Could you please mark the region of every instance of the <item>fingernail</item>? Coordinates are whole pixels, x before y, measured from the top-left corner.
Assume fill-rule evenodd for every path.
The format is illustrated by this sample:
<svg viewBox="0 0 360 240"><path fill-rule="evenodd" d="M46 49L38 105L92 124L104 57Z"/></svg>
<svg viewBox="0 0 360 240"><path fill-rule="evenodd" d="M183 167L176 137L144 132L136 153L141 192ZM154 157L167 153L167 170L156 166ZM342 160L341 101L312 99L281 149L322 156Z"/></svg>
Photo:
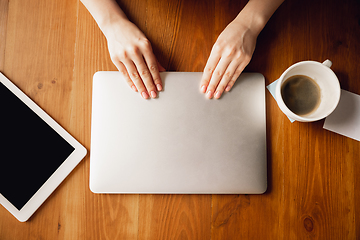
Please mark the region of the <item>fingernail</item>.
<svg viewBox="0 0 360 240"><path fill-rule="evenodd" d="M217 99L221 97L221 92L219 91L217 91L215 95L215 99L216 97Z"/></svg>
<svg viewBox="0 0 360 240"><path fill-rule="evenodd" d="M228 92L229 90L230 92L231 86L227 86L225 90L226 91Z"/></svg>
<svg viewBox="0 0 360 240"><path fill-rule="evenodd" d="M206 91L206 86L204 85L202 85L201 90L202 93L205 93Z"/></svg>
<svg viewBox="0 0 360 240"><path fill-rule="evenodd" d="M161 84L157 84L156 86L158 91L161 91L162 89L162 88Z"/></svg>
<svg viewBox="0 0 360 240"><path fill-rule="evenodd" d="M136 92L137 92L137 89L134 84L131 88Z"/></svg>
<svg viewBox="0 0 360 240"><path fill-rule="evenodd" d="M209 98L212 98L212 92L210 91L208 91L206 96Z"/></svg>
<svg viewBox="0 0 360 240"><path fill-rule="evenodd" d="M151 91L151 93L150 93L152 98L155 98L156 96L156 92L155 91Z"/></svg>
<svg viewBox="0 0 360 240"><path fill-rule="evenodd" d="M145 92L142 92L141 94L144 99L146 99L150 96Z"/></svg>

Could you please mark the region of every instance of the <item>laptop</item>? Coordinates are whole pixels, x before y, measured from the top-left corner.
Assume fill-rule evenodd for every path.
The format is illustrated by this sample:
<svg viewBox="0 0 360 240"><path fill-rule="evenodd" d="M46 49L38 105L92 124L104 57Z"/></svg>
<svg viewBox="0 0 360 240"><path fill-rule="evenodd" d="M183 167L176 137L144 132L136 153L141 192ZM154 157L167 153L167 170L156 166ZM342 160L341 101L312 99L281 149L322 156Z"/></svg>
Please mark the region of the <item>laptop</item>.
<svg viewBox="0 0 360 240"><path fill-rule="evenodd" d="M164 89L157 98L146 100L137 93L131 90L119 72L96 72L93 79L90 167L90 190L95 193L150 194L260 194L265 192L267 187L266 121L265 110L265 79L260 73L242 73L230 92L224 93L220 99L208 99L200 92L199 87L202 72L161 72Z"/></svg>

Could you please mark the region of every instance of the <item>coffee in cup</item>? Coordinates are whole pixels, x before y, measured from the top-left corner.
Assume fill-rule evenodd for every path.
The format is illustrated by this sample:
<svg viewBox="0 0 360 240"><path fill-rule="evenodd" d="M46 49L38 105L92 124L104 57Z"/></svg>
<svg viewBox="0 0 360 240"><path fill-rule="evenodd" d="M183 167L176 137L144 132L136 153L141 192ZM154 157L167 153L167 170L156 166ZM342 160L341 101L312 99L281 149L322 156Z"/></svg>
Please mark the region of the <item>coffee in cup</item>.
<svg viewBox="0 0 360 240"><path fill-rule="evenodd" d="M340 84L335 74L330 68L332 64L328 59L323 64L313 61L305 61L297 63L288 68L281 76L277 84L275 93L277 102L281 110L289 117L298 121L306 122L319 120L329 115L336 107L340 98Z"/></svg>

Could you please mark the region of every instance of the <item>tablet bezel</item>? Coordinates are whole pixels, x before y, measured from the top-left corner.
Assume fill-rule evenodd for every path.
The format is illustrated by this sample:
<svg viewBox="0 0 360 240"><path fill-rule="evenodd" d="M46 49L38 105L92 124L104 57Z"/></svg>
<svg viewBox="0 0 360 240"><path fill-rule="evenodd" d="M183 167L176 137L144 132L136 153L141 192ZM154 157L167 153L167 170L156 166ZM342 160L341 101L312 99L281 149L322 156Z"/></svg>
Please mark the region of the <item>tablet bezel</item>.
<svg viewBox="0 0 360 240"><path fill-rule="evenodd" d="M8 79L0 72L0 82L3 84L16 96L34 112L65 140L75 149L68 157L47 180L22 208L19 210L0 193L0 204L4 206L11 214L21 222L27 221L33 214L60 184L87 154L87 149L83 146L63 128L43 110Z"/></svg>

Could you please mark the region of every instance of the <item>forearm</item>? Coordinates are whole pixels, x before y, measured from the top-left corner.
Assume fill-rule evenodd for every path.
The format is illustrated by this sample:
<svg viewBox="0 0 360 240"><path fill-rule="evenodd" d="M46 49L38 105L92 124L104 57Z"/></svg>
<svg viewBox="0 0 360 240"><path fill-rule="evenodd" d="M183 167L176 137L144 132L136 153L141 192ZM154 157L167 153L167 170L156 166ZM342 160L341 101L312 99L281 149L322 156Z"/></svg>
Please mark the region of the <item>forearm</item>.
<svg viewBox="0 0 360 240"><path fill-rule="evenodd" d="M111 25L116 22L127 21L128 21L128 19L115 0L101 0L103 1L95 0L81 0L81 1L85 7L86 7L97 23L99 27L105 35L107 35L106 33Z"/></svg>
<svg viewBox="0 0 360 240"><path fill-rule="evenodd" d="M235 21L241 22L244 24L252 31L257 35L260 33L272 15L281 4L285 0L250 0L234 20Z"/></svg>

